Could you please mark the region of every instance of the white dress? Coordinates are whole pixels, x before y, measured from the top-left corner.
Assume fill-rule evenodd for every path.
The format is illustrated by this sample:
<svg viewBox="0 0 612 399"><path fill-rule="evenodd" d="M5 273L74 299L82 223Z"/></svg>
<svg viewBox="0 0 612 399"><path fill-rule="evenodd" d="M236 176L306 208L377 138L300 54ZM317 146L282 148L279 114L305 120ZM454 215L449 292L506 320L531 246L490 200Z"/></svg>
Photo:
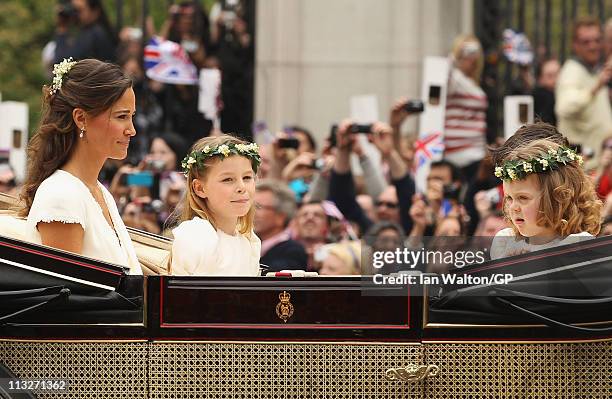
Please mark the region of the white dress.
<svg viewBox="0 0 612 399"><path fill-rule="evenodd" d="M59 169L42 182L36 192L33 203L27 218L26 236L30 241L38 244L42 243L40 234L37 228L38 222L52 222L77 223L81 225L84 231L82 251L81 255L91 258L128 267L130 268L130 274L143 274L128 232L120 216L113 197L101 183L97 183L102 192L115 229L110 226L104 216L102 209L85 184L79 179L68 172Z"/></svg>
<svg viewBox="0 0 612 399"><path fill-rule="evenodd" d="M171 275L217 276L259 276L259 264L261 249L261 240L252 232L249 236L238 234L233 236L227 234L220 230L215 230L209 221L196 217L191 220L185 221L173 230L174 239L172 249L172 258Z"/></svg>
<svg viewBox="0 0 612 399"><path fill-rule="evenodd" d="M497 259L550 248L552 247L570 244L594 237L593 235L587 232L583 232L569 235L563 239L559 238L547 243L538 245L534 244L530 244L524 239L516 240L513 228L507 228L498 232L494 238L491 246L490 255L492 260Z"/></svg>

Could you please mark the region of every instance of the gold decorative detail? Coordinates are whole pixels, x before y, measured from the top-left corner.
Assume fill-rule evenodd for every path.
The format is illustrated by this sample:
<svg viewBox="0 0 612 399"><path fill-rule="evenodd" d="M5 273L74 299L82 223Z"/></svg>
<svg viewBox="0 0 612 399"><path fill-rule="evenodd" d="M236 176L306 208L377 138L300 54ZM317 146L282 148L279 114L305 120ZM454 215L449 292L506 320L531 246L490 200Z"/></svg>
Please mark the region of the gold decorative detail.
<svg viewBox="0 0 612 399"><path fill-rule="evenodd" d="M408 365L410 366L399 368L391 368L386 371L385 376L388 380L393 381L397 380L405 382L418 382L423 380L429 377L438 375L439 371L439 367L435 365Z"/></svg>
<svg viewBox="0 0 612 399"><path fill-rule="evenodd" d="M294 307L290 301L291 295L284 290L279 296L280 301L276 307L276 313L278 317L286 323L289 318L293 315L294 311Z"/></svg>

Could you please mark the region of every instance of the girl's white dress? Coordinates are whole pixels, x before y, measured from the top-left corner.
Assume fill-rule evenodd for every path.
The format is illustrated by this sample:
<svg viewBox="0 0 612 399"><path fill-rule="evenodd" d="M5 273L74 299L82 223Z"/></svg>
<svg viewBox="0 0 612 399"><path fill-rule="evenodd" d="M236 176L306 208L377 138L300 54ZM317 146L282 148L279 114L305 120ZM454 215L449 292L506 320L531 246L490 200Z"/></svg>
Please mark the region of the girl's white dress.
<svg viewBox="0 0 612 399"><path fill-rule="evenodd" d="M593 235L587 232L582 232L570 235L562 239L559 238L547 243L539 245L530 244L524 239L516 240L513 228L507 228L498 232L494 238L491 246L490 255L492 260L497 259L545 249L557 246L565 245L581 241L589 238L593 238Z"/></svg>
<svg viewBox="0 0 612 399"><path fill-rule="evenodd" d="M195 216L192 220L185 221L173 230L174 240L172 248L172 256L171 275L219 276L259 276L259 264L261 249L261 241L252 231L250 236L239 234L232 236L214 228L209 221Z"/></svg>
<svg viewBox="0 0 612 399"><path fill-rule="evenodd" d="M131 274L143 274L129 234L120 216L114 199L110 193L101 183L97 183L102 192L115 229L108 224L101 208L85 184L79 179L68 172L59 169L42 182L36 192L33 203L27 218L26 236L30 241L38 244L42 243L40 234L37 228L38 222L52 222L77 223L81 225L84 231L83 244L81 255L91 258L128 267Z"/></svg>

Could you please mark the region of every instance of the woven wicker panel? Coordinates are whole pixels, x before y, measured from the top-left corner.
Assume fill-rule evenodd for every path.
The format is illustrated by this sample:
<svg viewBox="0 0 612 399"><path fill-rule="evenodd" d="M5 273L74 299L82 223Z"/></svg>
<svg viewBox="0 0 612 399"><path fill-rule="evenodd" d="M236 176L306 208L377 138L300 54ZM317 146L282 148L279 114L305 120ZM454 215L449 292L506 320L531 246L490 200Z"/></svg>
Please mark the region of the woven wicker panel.
<svg viewBox="0 0 612 399"><path fill-rule="evenodd" d="M388 368L405 366L410 363L419 364L422 357L420 345L336 344L306 344L208 343L153 343L151 347L150 398L314 398L422 398L424 384L387 381L384 374Z"/></svg>
<svg viewBox="0 0 612 399"><path fill-rule="evenodd" d="M612 397L612 342L582 344L424 344L425 364L437 364L440 368L439 377L426 380L425 389L425 397L430 398L548 398L552 399L569 398L596 398L607 399Z"/></svg>
<svg viewBox="0 0 612 399"><path fill-rule="evenodd" d="M77 343L31 342L12 342L0 341L0 361L7 365L18 377L25 379L51 379L66 380L70 386L68 392L36 392L39 399L51 398L116 398L126 399L147 397L147 362L149 343L109 343L103 342Z"/></svg>

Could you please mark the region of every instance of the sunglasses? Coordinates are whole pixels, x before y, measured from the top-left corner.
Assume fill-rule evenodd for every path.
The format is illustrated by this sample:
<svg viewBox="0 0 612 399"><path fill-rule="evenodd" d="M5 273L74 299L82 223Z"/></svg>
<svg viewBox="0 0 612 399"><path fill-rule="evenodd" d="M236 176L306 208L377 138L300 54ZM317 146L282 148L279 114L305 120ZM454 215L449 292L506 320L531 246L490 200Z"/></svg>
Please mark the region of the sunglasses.
<svg viewBox="0 0 612 399"><path fill-rule="evenodd" d="M375 203L376 207L384 206L390 209L395 209L399 206L397 205L399 204L391 202L387 201L376 201Z"/></svg>

